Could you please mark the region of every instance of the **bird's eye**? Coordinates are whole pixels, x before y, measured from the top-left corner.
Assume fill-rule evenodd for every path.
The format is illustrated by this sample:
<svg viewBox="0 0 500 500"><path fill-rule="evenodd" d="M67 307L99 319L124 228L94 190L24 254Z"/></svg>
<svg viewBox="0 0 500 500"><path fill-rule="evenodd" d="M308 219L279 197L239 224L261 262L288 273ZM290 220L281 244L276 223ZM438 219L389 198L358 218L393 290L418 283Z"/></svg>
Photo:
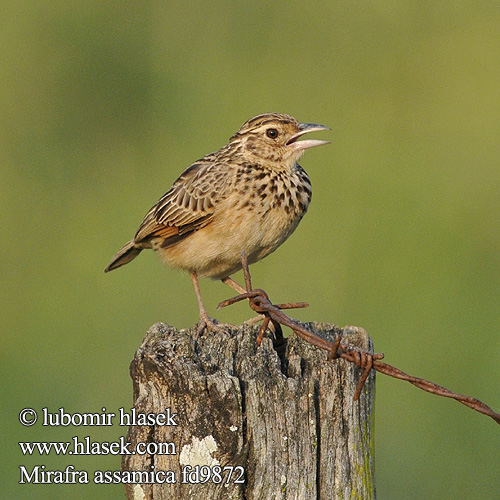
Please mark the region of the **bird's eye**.
<svg viewBox="0 0 500 500"><path fill-rule="evenodd" d="M277 130L273 128L270 128L266 130L266 134L269 138L273 139L277 138L278 134L278 132Z"/></svg>

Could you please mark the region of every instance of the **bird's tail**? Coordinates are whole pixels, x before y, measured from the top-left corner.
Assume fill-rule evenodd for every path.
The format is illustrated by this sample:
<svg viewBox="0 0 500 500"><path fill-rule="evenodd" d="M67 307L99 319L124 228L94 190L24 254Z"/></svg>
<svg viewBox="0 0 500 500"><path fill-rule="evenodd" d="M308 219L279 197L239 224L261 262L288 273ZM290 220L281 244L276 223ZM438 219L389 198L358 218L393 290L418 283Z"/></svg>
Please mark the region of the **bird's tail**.
<svg viewBox="0 0 500 500"><path fill-rule="evenodd" d="M136 257L143 250L136 246L133 240L132 240L127 243L119 250L105 269L105 272L108 272L128 263Z"/></svg>

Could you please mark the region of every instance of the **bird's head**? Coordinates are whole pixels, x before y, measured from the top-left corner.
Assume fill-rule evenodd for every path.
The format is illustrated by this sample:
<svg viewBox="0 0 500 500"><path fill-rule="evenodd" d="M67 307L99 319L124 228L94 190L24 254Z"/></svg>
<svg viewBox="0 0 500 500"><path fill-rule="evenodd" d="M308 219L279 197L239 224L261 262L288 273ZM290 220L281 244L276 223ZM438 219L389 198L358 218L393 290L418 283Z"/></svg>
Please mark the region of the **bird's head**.
<svg viewBox="0 0 500 500"><path fill-rule="evenodd" d="M237 133L231 137L230 144L236 145L249 163L256 163L280 170L293 168L298 160L307 149L329 143L329 141L313 140L297 140L306 133L323 130L329 130L329 127L317 124L307 123L300 123L294 118L288 115L276 113L268 113L256 116L245 122Z"/></svg>

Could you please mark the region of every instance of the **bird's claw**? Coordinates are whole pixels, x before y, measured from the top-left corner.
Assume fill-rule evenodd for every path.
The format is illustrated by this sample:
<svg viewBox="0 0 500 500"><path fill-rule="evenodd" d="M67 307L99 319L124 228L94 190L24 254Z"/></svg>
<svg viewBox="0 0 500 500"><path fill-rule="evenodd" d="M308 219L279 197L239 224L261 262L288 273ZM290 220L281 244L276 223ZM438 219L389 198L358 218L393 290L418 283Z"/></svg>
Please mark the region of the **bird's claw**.
<svg viewBox="0 0 500 500"><path fill-rule="evenodd" d="M217 320L212 318L208 315L201 315L197 328L197 332L198 336L201 336L205 330L205 329L212 332L217 333L228 333L231 329L233 325L218 322Z"/></svg>

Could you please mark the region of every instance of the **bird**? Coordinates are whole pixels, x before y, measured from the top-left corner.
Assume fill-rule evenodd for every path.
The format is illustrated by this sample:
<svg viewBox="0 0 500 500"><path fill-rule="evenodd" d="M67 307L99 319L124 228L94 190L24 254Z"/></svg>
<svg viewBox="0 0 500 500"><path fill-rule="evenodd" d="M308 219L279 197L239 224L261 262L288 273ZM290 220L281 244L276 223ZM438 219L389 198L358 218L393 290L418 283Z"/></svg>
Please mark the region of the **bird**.
<svg viewBox="0 0 500 500"><path fill-rule="evenodd" d="M248 119L222 148L199 159L184 170L171 187L146 214L134 237L119 250L105 269L109 272L130 262L144 249L154 249L170 267L186 271L190 274L199 306L198 333L206 328L217 331L220 325L209 316L203 302L198 277L217 279L242 293L246 291L230 275L242 269L241 256L245 252L249 265L259 261L277 249L293 232L305 214L311 201L312 191L310 179L298 161L308 149L330 143L322 140L299 140L304 134L331 129L326 126L313 123L301 123L289 115L280 113L263 113Z"/></svg>

